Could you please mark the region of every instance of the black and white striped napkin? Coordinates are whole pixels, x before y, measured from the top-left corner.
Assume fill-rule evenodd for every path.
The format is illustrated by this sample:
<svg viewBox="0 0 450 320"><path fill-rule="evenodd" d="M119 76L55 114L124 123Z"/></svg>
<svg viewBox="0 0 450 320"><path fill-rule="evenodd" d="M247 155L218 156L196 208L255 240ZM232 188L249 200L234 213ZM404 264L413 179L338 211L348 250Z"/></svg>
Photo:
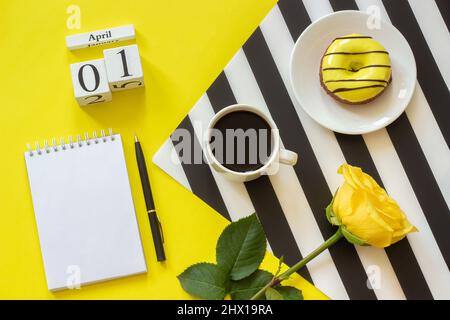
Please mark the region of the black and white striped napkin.
<svg viewBox="0 0 450 320"><path fill-rule="evenodd" d="M406 239L384 250L368 247L356 247L342 241L314 260L300 273L333 299L450 299L450 103L450 40L448 27L450 22L450 2L446 0L303 0L280 0L178 127L189 131L196 138L191 149L200 148L202 135L210 119L223 107L236 103L245 103L257 106L272 116L279 127L282 142L286 148L297 152L301 158L295 167L282 166L277 174L246 183L230 182L215 172L206 164L181 164L174 161L176 138L168 139L153 159L156 164L229 220L235 220L256 211L268 237L269 249L278 257L283 255L287 264L293 264L318 246L335 231L325 218L324 209L343 180L335 171L344 162L361 167L376 179L400 205L421 232L408 235ZM338 134L322 127L307 116L296 101L289 82L289 58L296 39L311 22L336 10L354 9L366 11L371 6L379 6L383 20L389 21L401 31L408 41L414 53L418 70L418 83L410 105L402 116L387 128L366 135L352 136Z"/></svg>

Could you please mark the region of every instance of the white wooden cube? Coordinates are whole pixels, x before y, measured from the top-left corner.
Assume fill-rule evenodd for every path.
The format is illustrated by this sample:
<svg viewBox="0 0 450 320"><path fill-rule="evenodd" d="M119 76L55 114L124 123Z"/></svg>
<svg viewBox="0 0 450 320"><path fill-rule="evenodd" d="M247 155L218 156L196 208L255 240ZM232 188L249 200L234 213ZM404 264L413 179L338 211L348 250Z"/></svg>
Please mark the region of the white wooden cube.
<svg viewBox="0 0 450 320"><path fill-rule="evenodd" d="M82 48L98 46L99 45L121 41L123 41L135 38L135 31L133 25L126 25L102 30L98 30L85 33L67 36L66 39L67 46L69 50L73 50Z"/></svg>
<svg viewBox="0 0 450 320"><path fill-rule="evenodd" d="M110 49L106 49L103 51L109 84L112 91L119 91L143 87L144 83L142 67L138 47L137 45L130 45Z"/></svg>
<svg viewBox="0 0 450 320"><path fill-rule="evenodd" d="M99 103L110 101L112 100L112 95L110 90L105 66L104 59L98 59L71 64L70 66L75 97L80 106L84 106Z"/></svg>

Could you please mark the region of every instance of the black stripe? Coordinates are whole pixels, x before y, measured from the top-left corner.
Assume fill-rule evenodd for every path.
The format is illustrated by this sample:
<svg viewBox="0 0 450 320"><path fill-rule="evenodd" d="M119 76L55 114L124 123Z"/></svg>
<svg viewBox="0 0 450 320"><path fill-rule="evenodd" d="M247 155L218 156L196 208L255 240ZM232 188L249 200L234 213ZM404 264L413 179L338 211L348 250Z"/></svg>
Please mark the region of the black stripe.
<svg viewBox="0 0 450 320"><path fill-rule="evenodd" d="M409 4L406 0L389 1L383 0L384 5L392 22L406 38L414 54L417 66L417 73L419 82L447 144L450 145L450 127L449 123L450 115L450 93L423 35L415 17Z"/></svg>
<svg viewBox="0 0 450 320"><path fill-rule="evenodd" d="M292 37L295 42L306 27L308 27L311 23L308 13L306 9L303 5L298 5L297 1L288 1L282 0L278 2L279 8L283 16L286 21L295 21L295 23L288 23L287 26Z"/></svg>
<svg viewBox="0 0 450 320"><path fill-rule="evenodd" d="M448 30L450 30L450 1L446 0L435 0L440 12L443 19L446 25Z"/></svg>
<svg viewBox="0 0 450 320"><path fill-rule="evenodd" d="M407 299L433 299L431 292L419 266L408 240L404 239L395 245L385 249L386 252ZM346 160L349 164L363 168L364 171L370 175L383 187L384 187L378 172L367 148L362 136L358 135L346 135L335 133Z"/></svg>
<svg viewBox="0 0 450 320"><path fill-rule="evenodd" d="M280 135L286 148L301 154L301 161L294 168L303 188L307 199L323 236L327 240L336 230L327 221L324 214L324 210L331 200L332 196L316 158L290 98L259 27L244 45L243 48L262 94L273 118L280 128ZM330 253L349 296L353 299L375 299L376 297L373 291L368 289L366 285L367 276L354 246L343 242L346 245L334 246L329 249Z"/></svg>
<svg viewBox="0 0 450 320"><path fill-rule="evenodd" d="M405 296L408 300L432 300L434 299L418 263L414 255L411 247L409 241L404 239L386 248L385 251L395 271L397 278L403 289ZM412 284L410 281L413 279ZM403 266L410 266L406 267Z"/></svg>
<svg viewBox="0 0 450 320"><path fill-rule="evenodd" d="M394 248L402 248L402 255L394 255L395 249L389 248L385 250L405 294L406 298L412 299L417 297L416 293L420 294L424 299L428 299L432 298L431 293L416 259L412 250L407 240L403 240ZM362 136L349 136L337 134L335 135L346 159L349 163L358 164L367 172L380 182L381 180ZM292 29L297 25L297 21L293 20L287 20L285 16L286 23L292 25ZM356 3L344 9L357 8ZM302 5L300 2L294 1L298 5ZM280 0L283 1L290 1L288 0Z"/></svg>
<svg viewBox="0 0 450 320"><path fill-rule="evenodd" d="M334 11L349 10L358 10L358 6L356 4L353 0L330 0L330 3Z"/></svg>
<svg viewBox="0 0 450 320"><path fill-rule="evenodd" d="M196 150L201 150L200 144L196 136L191 121L187 115L180 124L177 129L185 129L190 133L191 139L191 151L192 159L191 163L182 163L182 166L192 190L193 193L217 211L227 219L231 220L230 216L224 202L208 164L203 161L199 164L194 163L193 155ZM175 141L175 137L171 136L173 144L179 155L180 149L177 145L182 141Z"/></svg>
<svg viewBox="0 0 450 320"><path fill-rule="evenodd" d="M222 71L211 86L207 89L207 94L209 98L213 109L216 113L225 107L237 103L236 99L229 84L228 80L224 72Z"/></svg>
<svg viewBox="0 0 450 320"><path fill-rule="evenodd" d="M420 146L415 136L412 128L407 118L406 114L402 114L396 121L387 128L388 132L411 184L438 245L448 267L450 268L450 234L447 230L450 225L450 211L438 186L430 167Z"/></svg>
<svg viewBox="0 0 450 320"><path fill-rule="evenodd" d="M269 242L275 256L279 257L284 256L285 261L288 265L292 265L301 260L302 256L297 245L289 225L271 184L267 176L263 176L252 182L244 183L248 192L257 214L263 226ZM221 72L219 76L207 91L211 104L215 113L219 112L224 107L237 103L225 73ZM307 268L303 268L299 273L311 283L312 279Z"/></svg>

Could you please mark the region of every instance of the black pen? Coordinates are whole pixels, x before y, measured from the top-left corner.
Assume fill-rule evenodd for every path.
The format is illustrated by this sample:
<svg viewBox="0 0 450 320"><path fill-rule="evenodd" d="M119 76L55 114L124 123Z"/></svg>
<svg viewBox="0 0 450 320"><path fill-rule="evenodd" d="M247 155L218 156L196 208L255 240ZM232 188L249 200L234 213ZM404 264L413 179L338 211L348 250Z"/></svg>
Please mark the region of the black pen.
<svg viewBox="0 0 450 320"><path fill-rule="evenodd" d="M164 241L161 228L161 225L157 216L152 195L151 189L144 156L140 143L136 135L135 136L135 145L136 157L138 165L144 196L151 229L156 254L157 258L157 261L165 261L166 259L163 245Z"/></svg>

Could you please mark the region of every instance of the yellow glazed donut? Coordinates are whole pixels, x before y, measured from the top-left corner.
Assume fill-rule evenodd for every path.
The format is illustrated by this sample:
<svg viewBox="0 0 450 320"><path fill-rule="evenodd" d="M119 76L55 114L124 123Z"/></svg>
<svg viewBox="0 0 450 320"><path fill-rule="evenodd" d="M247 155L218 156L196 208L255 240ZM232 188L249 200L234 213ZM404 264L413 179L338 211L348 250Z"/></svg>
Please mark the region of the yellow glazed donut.
<svg viewBox="0 0 450 320"><path fill-rule="evenodd" d="M358 34L350 34L334 39L327 49L322 58L320 72L320 78L322 86L332 97L344 103L353 104L361 104L366 103L374 99L384 91L391 81L391 64L388 52L381 44L370 37Z"/></svg>

